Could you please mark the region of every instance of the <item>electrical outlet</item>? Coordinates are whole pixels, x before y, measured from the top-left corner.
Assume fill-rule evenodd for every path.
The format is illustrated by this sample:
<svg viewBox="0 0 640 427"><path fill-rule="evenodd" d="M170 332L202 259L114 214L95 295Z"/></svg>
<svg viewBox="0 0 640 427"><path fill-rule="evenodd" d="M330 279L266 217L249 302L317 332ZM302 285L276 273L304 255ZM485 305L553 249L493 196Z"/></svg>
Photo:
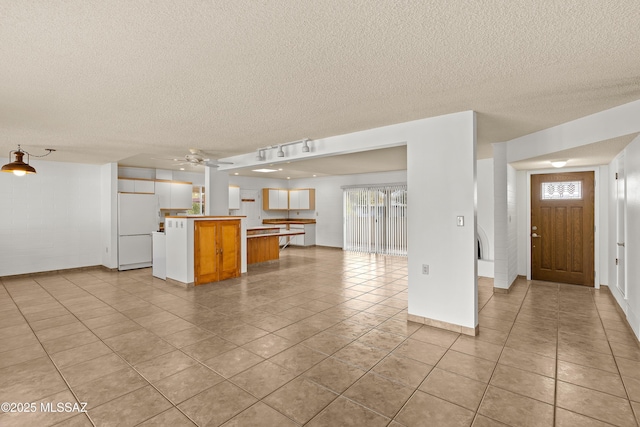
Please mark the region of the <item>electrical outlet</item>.
<svg viewBox="0 0 640 427"><path fill-rule="evenodd" d="M427 275L429 274L429 265L425 264L423 264L422 267L422 274Z"/></svg>

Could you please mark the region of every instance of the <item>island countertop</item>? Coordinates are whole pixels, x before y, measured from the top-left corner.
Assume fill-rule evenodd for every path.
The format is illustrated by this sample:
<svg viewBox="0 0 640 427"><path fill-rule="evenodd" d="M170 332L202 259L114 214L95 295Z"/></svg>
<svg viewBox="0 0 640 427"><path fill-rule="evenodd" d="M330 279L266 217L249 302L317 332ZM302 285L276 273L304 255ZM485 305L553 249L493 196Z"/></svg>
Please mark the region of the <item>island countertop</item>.
<svg viewBox="0 0 640 427"><path fill-rule="evenodd" d="M280 219L264 219L262 224L316 224L316 220L314 219L291 219L284 218Z"/></svg>

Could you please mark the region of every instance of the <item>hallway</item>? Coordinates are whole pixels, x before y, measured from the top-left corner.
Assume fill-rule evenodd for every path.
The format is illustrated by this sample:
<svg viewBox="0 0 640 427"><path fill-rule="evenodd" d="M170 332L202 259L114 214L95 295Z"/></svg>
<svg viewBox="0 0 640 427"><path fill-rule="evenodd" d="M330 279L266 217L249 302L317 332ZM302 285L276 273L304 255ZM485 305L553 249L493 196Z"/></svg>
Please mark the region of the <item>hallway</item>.
<svg viewBox="0 0 640 427"><path fill-rule="evenodd" d="M407 293L407 258L355 254L327 248L287 248L278 262L251 267L243 278L187 289L173 286L152 277L150 269L120 272L92 269L1 280L0 285L0 401L26 403L87 402L88 414L73 412L1 413L1 426L167 425L178 426L396 426L637 426L640 415L640 346L617 311L615 302L607 290L519 280L508 294L494 294L492 279L479 279L480 335L474 338L406 321Z"/></svg>

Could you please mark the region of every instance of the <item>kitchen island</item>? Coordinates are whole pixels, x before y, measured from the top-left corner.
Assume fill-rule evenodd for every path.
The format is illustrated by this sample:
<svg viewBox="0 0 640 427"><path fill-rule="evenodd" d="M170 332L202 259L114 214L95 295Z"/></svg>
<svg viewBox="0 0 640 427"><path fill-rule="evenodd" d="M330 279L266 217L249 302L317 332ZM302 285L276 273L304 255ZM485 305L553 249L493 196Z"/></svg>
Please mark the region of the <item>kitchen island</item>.
<svg viewBox="0 0 640 427"><path fill-rule="evenodd" d="M168 216L165 220L166 248L166 280L186 286L199 285L218 281L239 276L247 271L246 232L246 222L244 216Z"/></svg>
<svg viewBox="0 0 640 427"><path fill-rule="evenodd" d="M279 255L281 243L285 248L289 243L289 237L302 236L305 234L304 230L288 230L275 226L261 226L253 227L247 229L247 263L251 264L275 260L279 260Z"/></svg>
<svg viewBox="0 0 640 427"><path fill-rule="evenodd" d="M316 219L298 219L280 218L278 219L263 219L263 225L268 226L277 226L284 230L293 231L304 231L304 234L292 236L289 240L289 244L296 246L314 246L316 243Z"/></svg>

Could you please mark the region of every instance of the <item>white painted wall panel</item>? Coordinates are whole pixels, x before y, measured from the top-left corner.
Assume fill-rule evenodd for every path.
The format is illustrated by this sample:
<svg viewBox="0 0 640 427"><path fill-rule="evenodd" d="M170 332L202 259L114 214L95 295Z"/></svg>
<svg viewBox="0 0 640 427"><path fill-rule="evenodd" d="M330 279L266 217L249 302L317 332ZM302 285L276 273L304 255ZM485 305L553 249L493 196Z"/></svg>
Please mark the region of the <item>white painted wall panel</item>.
<svg viewBox="0 0 640 427"><path fill-rule="evenodd" d="M625 167L627 200L626 205L626 223L625 232L626 236L625 245L626 249L627 271L626 277L628 310L627 315L628 320L636 335L640 339L640 261L640 215L640 137L634 140L625 150L624 169Z"/></svg>
<svg viewBox="0 0 640 427"><path fill-rule="evenodd" d="M0 276L98 265L102 264L103 237L102 226L105 221L101 213L102 166L44 161L33 161L32 165L37 169L38 174L19 177L9 174L0 174L0 193L2 204L0 211ZM3 165L8 160L2 158Z"/></svg>

